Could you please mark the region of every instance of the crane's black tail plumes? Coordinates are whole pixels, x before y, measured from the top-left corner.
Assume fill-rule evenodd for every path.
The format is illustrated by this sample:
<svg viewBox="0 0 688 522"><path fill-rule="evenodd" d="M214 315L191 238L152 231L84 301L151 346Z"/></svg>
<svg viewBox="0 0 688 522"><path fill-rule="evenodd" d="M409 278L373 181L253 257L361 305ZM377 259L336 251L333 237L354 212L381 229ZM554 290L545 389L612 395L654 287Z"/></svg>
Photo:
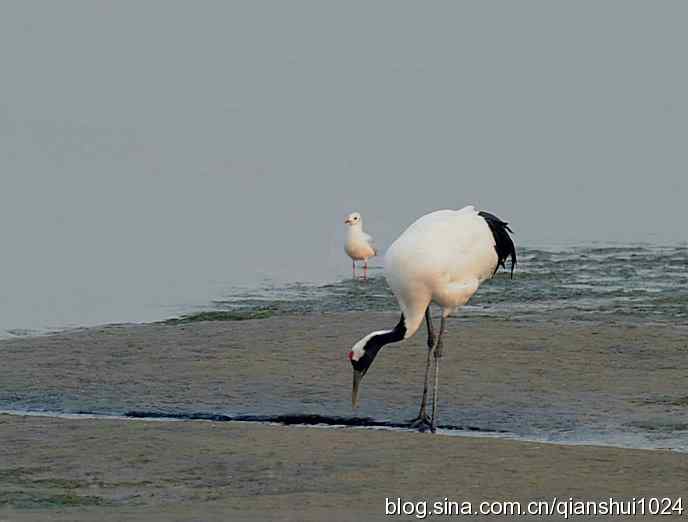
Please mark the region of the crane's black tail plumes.
<svg viewBox="0 0 688 522"><path fill-rule="evenodd" d="M493 235L495 242L495 248L498 258L498 264L495 268L495 274L499 266L505 268L505 262L508 257L511 257L511 276L513 279L513 272L517 261L515 247L509 234L514 232L509 228L508 223L503 221L494 215L487 212L482 211L478 213L487 223Z"/></svg>

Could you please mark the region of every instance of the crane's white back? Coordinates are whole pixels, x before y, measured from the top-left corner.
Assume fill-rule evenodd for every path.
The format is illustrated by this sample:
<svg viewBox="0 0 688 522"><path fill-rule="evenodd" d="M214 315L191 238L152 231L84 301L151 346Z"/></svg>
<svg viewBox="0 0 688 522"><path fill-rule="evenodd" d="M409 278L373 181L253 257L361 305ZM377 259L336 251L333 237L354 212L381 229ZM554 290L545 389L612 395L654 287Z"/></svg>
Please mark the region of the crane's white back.
<svg viewBox="0 0 688 522"><path fill-rule="evenodd" d="M445 316L466 303L484 280L489 279L495 271L498 261L493 234L484 218L471 205L458 210L440 210L423 216L410 225L388 249L385 259L385 275L406 319L406 337L413 335L422 321L428 304L434 302L442 307Z"/></svg>

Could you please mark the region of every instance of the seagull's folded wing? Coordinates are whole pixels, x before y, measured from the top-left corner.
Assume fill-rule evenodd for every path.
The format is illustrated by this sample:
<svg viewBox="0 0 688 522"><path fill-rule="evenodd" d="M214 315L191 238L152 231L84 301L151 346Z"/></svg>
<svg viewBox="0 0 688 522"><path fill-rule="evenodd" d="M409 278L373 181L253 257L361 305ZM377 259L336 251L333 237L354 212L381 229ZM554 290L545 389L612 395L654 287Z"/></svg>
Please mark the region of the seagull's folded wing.
<svg viewBox="0 0 688 522"><path fill-rule="evenodd" d="M366 233L364 233L364 237L369 246L373 249L375 255L379 254L378 253L378 249L375 243L373 237Z"/></svg>

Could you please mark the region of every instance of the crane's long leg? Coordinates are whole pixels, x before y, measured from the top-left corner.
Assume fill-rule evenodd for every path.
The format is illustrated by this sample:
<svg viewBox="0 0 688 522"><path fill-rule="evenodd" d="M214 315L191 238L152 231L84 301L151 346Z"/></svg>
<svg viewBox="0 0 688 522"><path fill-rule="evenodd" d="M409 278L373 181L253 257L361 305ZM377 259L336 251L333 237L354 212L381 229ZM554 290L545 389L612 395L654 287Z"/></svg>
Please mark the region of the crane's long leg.
<svg viewBox="0 0 688 522"><path fill-rule="evenodd" d="M443 340L443 335L445 331L445 318L443 314L441 321L439 336L434 351L435 364L434 367L434 381L433 396L432 417L430 429L434 434L436 430L438 414L437 415L438 405L438 393L439 371L439 360L442 356Z"/></svg>
<svg viewBox="0 0 688 522"><path fill-rule="evenodd" d="M427 342L428 352L427 354L423 392L420 409L418 416L410 421L412 428L426 428L430 426L430 420L426 410L430 371L431 356L435 345L435 338L429 305L425 314L427 330L428 332Z"/></svg>
<svg viewBox="0 0 688 522"><path fill-rule="evenodd" d="M429 305L425 312L426 325L428 334L427 341L427 347L431 351L435 344L435 337L434 332L433 325L430 313L430 309Z"/></svg>
<svg viewBox="0 0 688 522"><path fill-rule="evenodd" d="M355 260L352 260L352 276L355 280L356 274L356 269Z"/></svg>

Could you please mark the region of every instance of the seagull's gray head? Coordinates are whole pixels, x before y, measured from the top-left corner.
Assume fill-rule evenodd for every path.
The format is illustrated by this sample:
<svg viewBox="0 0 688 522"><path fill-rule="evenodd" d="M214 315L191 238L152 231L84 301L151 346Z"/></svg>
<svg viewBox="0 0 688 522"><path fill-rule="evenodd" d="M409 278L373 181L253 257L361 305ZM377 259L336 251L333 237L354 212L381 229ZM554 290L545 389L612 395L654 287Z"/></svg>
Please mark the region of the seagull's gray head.
<svg viewBox="0 0 688 522"><path fill-rule="evenodd" d="M357 212L353 212L346 217L345 223L351 226L353 225L360 224L362 221L361 215Z"/></svg>

